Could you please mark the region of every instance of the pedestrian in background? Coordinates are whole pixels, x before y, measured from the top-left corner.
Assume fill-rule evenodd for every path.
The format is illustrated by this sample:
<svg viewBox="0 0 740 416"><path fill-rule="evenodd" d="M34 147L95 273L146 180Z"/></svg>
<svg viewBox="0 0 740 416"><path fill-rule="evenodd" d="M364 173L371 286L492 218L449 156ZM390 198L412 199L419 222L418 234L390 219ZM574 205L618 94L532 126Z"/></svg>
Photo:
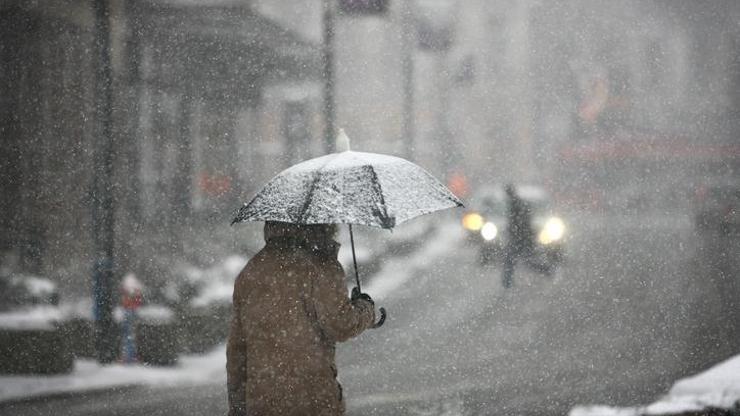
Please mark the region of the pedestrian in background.
<svg viewBox="0 0 740 416"><path fill-rule="evenodd" d="M266 245L245 267L236 280L233 297L233 313L227 348L227 384L230 416L304 415L344 415L345 408L341 387L336 379L335 344L356 336L374 325L374 303L369 296L354 289L351 299L347 293L344 271L337 259L339 244L335 241L336 225L299 225L267 221L264 230Z"/></svg>
<svg viewBox="0 0 740 416"><path fill-rule="evenodd" d="M121 360L124 364L128 364L137 362L137 352L135 330L136 332L136 313L143 301L142 288L140 281L136 278L134 274L130 273L122 278L121 289L121 306L123 310L122 331L122 341Z"/></svg>
<svg viewBox="0 0 740 416"><path fill-rule="evenodd" d="M519 197L513 185L507 184L505 188L505 192L507 197L507 240L505 250L502 281L504 288L511 288L513 281L513 275L516 264L521 258L530 255L533 249L533 233L531 227L531 216L529 208L525 202Z"/></svg>

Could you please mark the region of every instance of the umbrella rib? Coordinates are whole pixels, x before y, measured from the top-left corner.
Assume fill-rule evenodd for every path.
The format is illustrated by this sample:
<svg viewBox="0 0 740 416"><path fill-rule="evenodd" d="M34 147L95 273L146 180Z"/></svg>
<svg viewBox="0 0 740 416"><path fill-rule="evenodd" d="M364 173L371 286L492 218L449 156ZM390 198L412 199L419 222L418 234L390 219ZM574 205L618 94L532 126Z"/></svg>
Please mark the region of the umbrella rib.
<svg viewBox="0 0 740 416"><path fill-rule="evenodd" d="M390 221L387 208L383 194L382 189L377 173L372 165L366 165L366 166L370 173L371 177L371 182L375 191L376 191L379 196L380 200L380 204L382 209L381 215L382 215L381 221L384 225L389 224L391 229L393 226Z"/></svg>
<svg viewBox="0 0 740 416"><path fill-rule="evenodd" d="M301 212L299 223L304 224L306 220L308 212L309 207L313 200L314 191L318 183L321 178L321 171L340 153L336 153L334 157L328 159L320 168L316 169L316 173L311 183L306 200L304 202Z"/></svg>
<svg viewBox="0 0 740 416"><path fill-rule="evenodd" d="M458 197L451 193L447 195L443 192L441 192L444 197L455 204L457 208L458 207L464 207L464 205L460 199ZM424 174L430 179L433 181L437 181L436 180L432 174L427 171L423 169L421 169Z"/></svg>

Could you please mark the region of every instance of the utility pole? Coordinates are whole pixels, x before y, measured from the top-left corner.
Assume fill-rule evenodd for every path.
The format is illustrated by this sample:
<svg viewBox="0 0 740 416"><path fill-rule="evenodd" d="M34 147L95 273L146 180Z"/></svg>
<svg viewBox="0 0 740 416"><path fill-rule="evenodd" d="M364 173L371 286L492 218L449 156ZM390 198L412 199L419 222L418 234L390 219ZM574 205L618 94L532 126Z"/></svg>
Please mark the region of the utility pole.
<svg viewBox="0 0 740 416"><path fill-rule="evenodd" d="M446 178L459 168L459 164L461 160L459 147L453 142L449 124L449 120L451 93L451 82L448 67L448 49L443 49L438 51L436 56L437 72L437 82L438 98L439 102L437 108L436 138L441 144L442 151L440 155Z"/></svg>
<svg viewBox="0 0 740 416"><path fill-rule="evenodd" d="M335 151L335 108L334 85L334 42L335 20L333 4L335 0L323 0L323 27L324 31L323 36L323 65L324 95L323 99L324 115L324 140L325 150L327 154Z"/></svg>
<svg viewBox="0 0 740 416"><path fill-rule="evenodd" d="M414 101L414 56L416 44L416 36L414 16L413 17L412 0L403 1L402 15L401 20L403 37L402 50L403 96L403 138L405 145L405 156L410 160L414 160L415 132Z"/></svg>
<svg viewBox="0 0 740 416"><path fill-rule="evenodd" d="M113 316L113 301L114 277L113 268L114 222L112 184L113 168L112 105L112 78L110 44L110 7L109 0L92 0L95 15L96 81L95 117L96 121L94 147L94 181L92 193L92 220L94 251L93 280L93 302L95 325L95 342L98 362L111 363L117 358L117 349Z"/></svg>
<svg viewBox="0 0 740 416"><path fill-rule="evenodd" d="M513 48L511 58L513 62L514 74L513 86L517 98L515 103L512 123L516 150L516 155L512 159L516 164L512 170L518 179L529 182L538 180L539 172L535 165L532 139L533 107L532 93L530 74L530 16L532 5L531 0L519 1L511 12L515 22L510 35Z"/></svg>

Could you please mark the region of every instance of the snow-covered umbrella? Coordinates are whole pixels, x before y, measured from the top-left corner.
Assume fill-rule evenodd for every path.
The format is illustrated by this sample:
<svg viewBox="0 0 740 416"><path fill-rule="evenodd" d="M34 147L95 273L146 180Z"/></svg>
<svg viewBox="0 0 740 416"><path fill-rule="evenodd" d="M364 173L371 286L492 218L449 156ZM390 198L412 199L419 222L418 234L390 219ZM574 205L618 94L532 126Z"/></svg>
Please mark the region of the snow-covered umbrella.
<svg viewBox="0 0 740 416"><path fill-rule="evenodd" d="M449 208L462 206L462 202L434 177L418 165L401 158L382 154L349 151L349 141L341 128L336 146L346 150L301 162L279 173L249 202L239 209L232 223L247 221L274 221L298 224L348 224L351 242L357 288L361 289L355 254L352 225L356 224L390 229L406 221L421 215ZM380 307L381 315L380 326L385 318L385 310Z"/></svg>

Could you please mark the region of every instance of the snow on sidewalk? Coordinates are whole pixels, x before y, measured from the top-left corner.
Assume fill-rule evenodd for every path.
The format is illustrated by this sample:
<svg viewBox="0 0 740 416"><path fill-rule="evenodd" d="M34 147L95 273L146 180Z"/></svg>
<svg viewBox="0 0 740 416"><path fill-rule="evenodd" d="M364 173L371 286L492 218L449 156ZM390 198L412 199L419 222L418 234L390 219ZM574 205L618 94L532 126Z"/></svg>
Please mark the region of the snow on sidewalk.
<svg viewBox="0 0 740 416"><path fill-rule="evenodd" d="M136 385L163 387L217 383L226 383L225 368L226 361L225 346L221 345L207 355L185 355L180 357L175 367L156 367L141 365L128 365L116 364L104 366L92 360L78 359L75 363L75 368L70 374L54 375L20 375L14 376L0 375L0 402L28 398L57 394L82 392ZM418 250L406 257L388 259L384 263L384 267L365 289L378 298L388 297L400 286L413 276L414 272L426 266L431 258L435 258L449 252L462 238L460 227L453 221L441 221L433 235ZM226 262L224 267L231 272L226 275L235 277L236 264L241 268L245 259L235 257ZM222 283L207 294L223 299L227 294L227 285ZM228 290L233 289L233 283L229 283Z"/></svg>
<svg viewBox="0 0 740 416"><path fill-rule="evenodd" d="M206 355L182 355L175 367L154 367L142 365L129 365L115 364L104 366L92 360L77 360L73 372L66 374L49 376L43 375L34 375L0 376L0 401L14 400L63 393L75 393L126 386L143 385L162 387L216 383L225 383L225 367L226 359L225 346L221 345Z"/></svg>
<svg viewBox="0 0 740 416"><path fill-rule="evenodd" d="M628 416L676 414L685 412L696 411L711 407L715 408L730 409L740 403L740 354L719 364L702 373L677 381L666 396L654 403L646 406L627 408L616 408L604 406L580 406L571 410L568 416Z"/></svg>
<svg viewBox="0 0 740 416"><path fill-rule="evenodd" d="M382 268L372 280L362 289L371 295L377 300L390 297L395 291L413 277L415 272L428 266L430 259L434 259L449 253L463 238L462 228L455 222L449 221L442 221L431 237L417 250L408 256L404 256L385 260Z"/></svg>

